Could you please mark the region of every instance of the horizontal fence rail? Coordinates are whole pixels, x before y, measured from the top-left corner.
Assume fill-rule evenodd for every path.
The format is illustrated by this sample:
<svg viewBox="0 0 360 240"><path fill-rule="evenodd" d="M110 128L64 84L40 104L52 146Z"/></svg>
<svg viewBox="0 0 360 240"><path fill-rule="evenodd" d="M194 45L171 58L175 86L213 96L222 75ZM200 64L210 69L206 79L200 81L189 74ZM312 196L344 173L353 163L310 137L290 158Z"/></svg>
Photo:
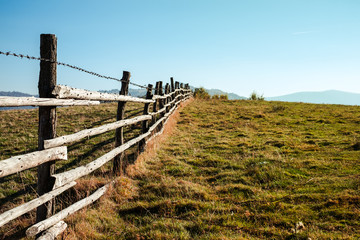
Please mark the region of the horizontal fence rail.
<svg viewBox="0 0 360 240"><path fill-rule="evenodd" d="M101 103L98 101L81 100L67 99L58 99L46 98L24 97L0 97L0 106L3 107L10 107L31 106L85 106L94 105L98 105Z"/></svg>
<svg viewBox="0 0 360 240"><path fill-rule="evenodd" d="M94 91L89 91L81 89L71 88L66 86L58 85L58 87L57 85L52 93L57 97L55 98L64 99L75 99L99 101L117 101L132 102L147 103L151 103L155 101L151 100L146 99L129 96L113 94L96 92Z"/></svg>
<svg viewBox="0 0 360 240"><path fill-rule="evenodd" d="M57 147L59 148L54 148L46 150L34 152L14 157L4 160L0 161L0 177L4 177L8 175L38 166L43 163L54 160L67 160L67 147Z"/></svg>
<svg viewBox="0 0 360 240"><path fill-rule="evenodd" d="M28 237L34 236L39 233L53 226L71 214L92 203L101 197L108 189L110 185L110 183L100 188L88 197L85 198L79 201L65 209L54 215L42 221L37 223L26 230L26 233Z"/></svg>
<svg viewBox="0 0 360 240"><path fill-rule="evenodd" d="M140 116L129 119L119 121L112 123L107 124L102 126L90 129L86 129L76 133L69 135L58 137L53 139L47 140L44 141L44 145L45 149L51 148L64 145L67 144L81 140L81 139L93 136L107 132L118 128L135 124L141 121L150 120L152 119L152 117L148 115L144 115L146 116Z"/></svg>
<svg viewBox="0 0 360 240"><path fill-rule="evenodd" d="M63 220L69 215L99 199L109 188L114 181L109 182L87 197L75 203L55 214L51 209L55 209L54 204L54 198L75 186L78 179L89 174L113 160L113 171L117 176L125 172L125 166L122 161L124 152L133 146L137 146L139 152L144 151L146 144L155 137L163 132L164 126L171 115L181 104L193 95L188 84L184 85L171 79L163 88L161 81L156 83L155 89L150 83L147 88L146 98L127 96L130 73L125 71L121 80L121 90L119 94L111 94L68 87L56 84L56 37L52 35L41 35L42 48L46 45L49 49L41 49L42 57L40 67L39 89L40 97L0 97L0 106L39 106L39 142L38 151L12 157L0 161L0 178L33 168L38 167L38 180L37 187L38 197L0 214L0 227L28 212L37 209L36 223L25 231L28 237L36 236L40 239L53 239L66 229L67 225ZM104 124L100 126L81 130L74 133L57 137L55 133L57 117L56 106L84 106L99 105L101 101L107 101L118 102L117 121ZM54 169L56 160L68 160L68 145L95 136L109 132L115 131L116 144L114 148L96 159L84 165L77 166L73 169L55 174ZM136 110L136 114L142 115L124 119L125 106L127 102L145 104L142 111ZM142 130L140 134L125 142L123 127L142 123ZM55 49L55 53L51 53L50 48ZM43 61L44 58L54 60L50 61ZM50 41L47 45L42 41Z"/></svg>

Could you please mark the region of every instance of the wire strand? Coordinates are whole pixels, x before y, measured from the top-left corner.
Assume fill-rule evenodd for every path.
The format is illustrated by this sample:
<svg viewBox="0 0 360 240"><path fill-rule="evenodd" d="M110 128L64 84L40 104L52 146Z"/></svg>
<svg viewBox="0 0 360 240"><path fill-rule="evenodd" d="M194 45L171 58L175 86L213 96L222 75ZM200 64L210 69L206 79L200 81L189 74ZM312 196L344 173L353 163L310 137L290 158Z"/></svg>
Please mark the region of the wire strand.
<svg viewBox="0 0 360 240"><path fill-rule="evenodd" d="M90 71L76 66L61 62L55 61L48 59L21 54L18 54L10 52L6 52L0 51L0 54L8 56L12 56L20 58L26 58L32 60L36 60L48 62L67 67L83 72L93 75L97 77L102 78L113 80L121 82L124 82L124 80L112 77L99 74L95 72ZM148 87L135 83L134 83L130 81L129 84L142 88L148 89Z"/></svg>

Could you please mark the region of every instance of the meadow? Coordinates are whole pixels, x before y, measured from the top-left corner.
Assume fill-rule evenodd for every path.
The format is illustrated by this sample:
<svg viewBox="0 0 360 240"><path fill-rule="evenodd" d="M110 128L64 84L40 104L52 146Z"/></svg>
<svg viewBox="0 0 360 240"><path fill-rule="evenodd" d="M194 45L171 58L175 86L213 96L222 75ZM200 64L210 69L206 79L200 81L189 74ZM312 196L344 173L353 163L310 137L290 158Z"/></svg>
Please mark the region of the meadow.
<svg viewBox="0 0 360 240"><path fill-rule="evenodd" d="M243 100L239 101L195 99L181 110L169 123L175 129L169 130L142 155L135 164L128 168L128 175L116 178L116 183L109 193L98 202L65 220L69 226L63 236L64 239L355 239L360 238L360 106L327 105ZM36 111L26 109L19 118L9 117L14 111L0 112L0 121L2 132L0 138L1 160L10 157L10 151L24 152L32 150L36 136ZM63 107L59 126L59 134L76 131L97 123L111 121L114 105L109 104L97 109L72 108L71 114ZM15 192L26 189L27 184L34 181L35 175L29 171L22 174L13 175L1 180L0 204L10 205L8 196L18 202L26 200L26 196L17 196ZM59 201L73 201L81 195L85 195L112 177L106 167L96 174L80 180L75 189L64 194ZM107 151L106 137L114 137L110 134L88 140L73 147L75 152L69 161L60 166L79 164L101 153L92 152L91 147L97 144L100 151ZM7 236L9 230L13 234L30 222L33 216L30 214L0 229L0 235ZM80 153L85 154L85 158L74 157ZM94 117L89 119L83 117L90 114Z"/></svg>
<svg viewBox="0 0 360 240"><path fill-rule="evenodd" d="M0 159L2 160L15 156L32 152L37 150L38 132L38 109L32 109L30 110L12 110L0 111ZM117 103L105 103L97 106L75 107L61 107L57 109L57 136L67 135L85 129L96 127L116 121ZM108 152L114 148L115 135L115 131L111 131L100 135L88 138L73 144L68 147L68 161L56 161L56 173L64 172L77 167L88 163ZM35 167L0 179L0 213L4 212L32 199L36 198L36 186L37 172ZM57 211L62 209L87 196L96 189L114 178L112 171L112 164L108 163L92 174L79 180L77 185L57 198ZM17 239L25 236L25 229L34 223L36 211L34 210L0 228L0 239L8 238L13 239ZM126 107L125 117L131 117L141 115L143 111L143 104L129 103ZM141 132L141 123L136 125L130 126L124 128L124 137L126 141L137 135ZM132 162L138 150L134 147L127 151L127 156L125 160Z"/></svg>

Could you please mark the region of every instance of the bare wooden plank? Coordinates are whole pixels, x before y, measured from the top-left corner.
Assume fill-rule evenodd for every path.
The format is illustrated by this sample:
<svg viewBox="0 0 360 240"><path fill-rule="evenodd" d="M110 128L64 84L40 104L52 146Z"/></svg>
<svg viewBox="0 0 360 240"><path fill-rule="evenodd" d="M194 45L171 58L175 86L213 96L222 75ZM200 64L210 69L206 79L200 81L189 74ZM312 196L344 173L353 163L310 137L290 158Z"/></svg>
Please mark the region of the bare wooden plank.
<svg viewBox="0 0 360 240"><path fill-rule="evenodd" d="M149 128L148 132L141 135L131 140L120 146L105 154L101 157L83 166L78 167L69 171L52 175L55 179L54 189L59 187L67 183L89 174L99 168L112 159L116 156L148 136L155 130L157 126L165 120L176 108L179 103L183 101L179 100L180 101L176 102L173 108L154 124Z"/></svg>
<svg viewBox="0 0 360 240"><path fill-rule="evenodd" d="M10 221L15 219L20 216L30 211L47 202L52 199L56 196L76 185L76 182L73 181L61 187L56 189L28 202L14 208L1 214L0 217L0 227L4 225Z"/></svg>
<svg viewBox="0 0 360 240"><path fill-rule="evenodd" d="M166 104L165 107L171 106L177 99L179 97L175 97L172 101Z"/></svg>
<svg viewBox="0 0 360 240"><path fill-rule="evenodd" d="M155 100L160 99L164 99L170 97L171 97L176 93L180 92L184 89L176 89L176 90L168 94L162 95L153 95L152 99Z"/></svg>
<svg viewBox="0 0 360 240"><path fill-rule="evenodd" d="M57 85L52 93L58 97L56 98L65 99L71 98L74 99L92 100L105 101L119 101L130 102L151 103L155 101L153 100L148 100L146 99L129 96L119 95L115 94L103 93L94 91L90 91L82 89L73 88L66 86L61 85Z"/></svg>
<svg viewBox="0 0 360 240"><path fill-rule="evenodd" d="M180 99L180 95L179 95L176 97L170 102L165 105L164 106L164 107L156 112L149 113L149 115L153 116L163 112L165 111L167 107L171 106L179 97Z"/></svg>
<svg viewBox="0 0 360 240"><path fill-rule="evenodd" d="M54 215L42 221L37 223L26 230L26 235L30 237L34 236L39 233L49 228L68 216L99 199L108 189L110 185L110 183L100 188L88 197L85 198L79 201L65 209Z"/></svg>
<svg viewBox="0 0 360 240"><path fill-rule="evenodd" d="M163 130L161 130L161 131L156 133L146 140L146 144L147 143L154 139L158 136L161 135Z"/></svg>
<svg viewBox="0 0 360 240"><path fill-rule="evenodd" d="M54 188L55 189L67 183L89 174L102 166L109 161L135 144L140 142L143 139L150 135L155 128L167 117L163 117L163 118L159 119L156 123L152 125L146 133L142 134L137 137L132 139L120 146L116 148L105 154L99 158L87 164L65 172L52 175L53 178L55 179Z"/></svg>
<svg viewBox="0 0 360 240"><path fill-rule="evenodd" d="M90 129L86 129L73 134L63 136L48 140L45 140L44 143L45 149L51 148L67 144L78 141L84 138L93 136L117 129L117 128L126 126L131 125L145 120L149 120L153 117L147 115L143 115L130 119L123 120L108 124L98 127Z"/></svg>
<svg viewBox="0 0 360 240"><path fill-rule="evenodd" d="M78 100L68 99L60 99L46 98L24 97L5 97L1 96L0 99L0 106L3 107L8 107L29 106L83 106L94 105L98 105L101 103L98 101Z"/></svg>
<svg viewBox="0 0 360 240"><path fill-rule="evenodd" d="M150 134L149 132L146 133L141 135L131 140L116 148L105 154L99 158L83 166L78 167L69 171L57 174L55 174L51 177L55 178L55 182L54 187L55 188L59 187L67 183L89 174L102 166L113 158L132 146L133 145L139 142Z"/></svg>
<svg viewBox="0 0 360 240"><path fill-rule="evenodd" d="M164 122L162 121L166 119L165 115L164 117L160 118L157 122L150 127L148 132L146 133L150 135L160 123Z"/></svg>
<svg viewBox="0 0 360 240"><path fill-rule="evenodd" d="M163 112L167 109L166 108L165 106L164 108L160 109L156 112L152 112L148 114L151 116L153 116Z"/></svg>
<svg viewBox="0 0 360 240"><path fill-rule="evenodd" d="M155 95L151 98L154 100L160 99L164 99L172 96L173 93L169 94L161 95Z"/></svg>
<svg viewBox="0 0 360 240"><path fill-rule="evenodd" d="M31 168L36 167L43 163L55 160L67 160L67 147L66 146L62 147L59 147L47 150L38 151L26 154L13 157L0 161L0 177L2 177L21 171Z"/></svg>
<svg viewBox="0 0 360 240"><path fill-rule="evenodd" d="M47 229L37 240L53 240L66 229L67 225L64 221L61 221L59 222L51 227L52 228Z"/></svg>
<svg viewBox="0 0 360 240"><path fill-rule="evenodd" d="M170 116L174 111L177 107L177 106L181 100L177 101L179 102L176 102L174 106L170 109L168 113L166 113L164 117L166 117L166 118Z"/></svg>

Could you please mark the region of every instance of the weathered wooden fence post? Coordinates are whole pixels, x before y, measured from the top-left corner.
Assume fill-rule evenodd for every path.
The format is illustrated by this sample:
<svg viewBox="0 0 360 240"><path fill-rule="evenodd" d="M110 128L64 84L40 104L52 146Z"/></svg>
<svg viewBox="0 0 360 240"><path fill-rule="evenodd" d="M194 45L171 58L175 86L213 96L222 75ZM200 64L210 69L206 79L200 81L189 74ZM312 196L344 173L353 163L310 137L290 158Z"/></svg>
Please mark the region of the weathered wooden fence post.
<svg viewBox="0 0 360 240"><path fill-rule="evenodd" d="M172 76L170 79L171 84L170 82L171 86L171 92L174 92L175 90L174 81Z"/></svg>
<svg viewBox="0 0 360 240"><path fill-rule="evenodd" d="M186 93L187 95L189 92L189 84L187 84L189 83L185 84L185 89L187 90ZM185 98L187 99L190 97L188 96Z"/></svg>
<svg viewBox="0 0 360 240"><path fill-rule="evenodd" d="M51 34L40 34L40 56L45 59L49 59L51 61L40 61L40 70L38 86L40 98L52 98L56 97L52 93L57 83L57 39L55 35ZM56 107L39 107L38 143L38 150L44 150L44 140L51 139L56 137ZM50 161L39 166L37 170L37 192L39 196L44 194L52 190L54 182L51 179L51 175L55 173L55 161ZM39 222L53 215L55 207L55 201L53 199L37 208L36 218L36 222Z"/></svg>
<svg viewBox="0 0 360 240"><path fill-rule="evenodd" d="M159 83L159 94L160 96L164 96L164 92L163 83L161 80ZM164 107L164 103L165 99L163 98L162 97L159 101L159 109L165 108ZM163 111L161 114L160 112L160 116L163 116L164 115Z"/></svg>
<svg viewBox="0 0 360 240"><path fill-rule="evenodd" d="M163 82L161 81L159 81L159 84L158 93L161 97L162 96L164 95L163 86ZM165 99L161 98L160 100L159 98L159 109L163 109L165 104L164 105ZM160 131L162 129L163 125L162 123L158 125L157 131ZM163 117L165 114L164 110L163 112L160 113L159 119Z"/></svg>
<svg viewBox="0 0 360 240"><path fill-rule="evenodd" d="M124 174L126 169L126 164L124 161L124 153L121 153L113 159L113 173L116 175ZM131 73L126 71L123 71L123 75L121 81L121 89L119 93L121 95L127 95L128 93L128 89ZM121 128L116 129L115 138L115 147L117 147L123 144L124 144L123 127L119 127ZM117 115L117 121L125 119L124 118L125 108L126 102L120 101L118 102Z"/></svg>
<svg viewBox="0 0 360 240"><path fill-rule="evenodd" d="M158 95L159 93L159 82L156 82L155 88L154 91L154 95ZM155 101L153 104L153 111L154 113L157 112L157 104L158 100L156 98ZM153 115L152 124L154 124L155 123L157 118L156 115Z"/></svg>
<svg viewBox="0 0 360 240"><path fill-rule="evenodd" d="M165 88L165 93L166 95L170 93L169 88L170 90L170 86L169 83L166 83ZM167 97L166 98L165 104L167 105L171 100L171 98ZM169 111L170 107L166 107L166 113Z"/></svg>
<svg viewBox="0 0 360 240"><path fill-rule="evenodd" d="M172 92L176 91L175 90L174 80L172 76L170 79L170 86L171 90L170 90L173 94L171 95L171 99L170 99L171 101L175 99L176 95L175 97L175 93ZM174 105L174 103L172 103L170 108L172 108Z"/></svg>
<svg viewBox="0 0 360 240"><path fill-rule="evenodd" d="M166 83L165 86L165 94L168 94L168 92L167 92L169 87L169 83Z"/></svg>
<svg viewBox="0 0 360 240"><path fill-rule="evenodd" d="M146 99L152 99L153 93L152 95L152 91L153 85L152 84L148 84L147 92L146 95ZM146 133L149 129L149 120L144 120L142 124L142 133ZM146 139L144 139L139 142L139 152L143 152L145 150L146 144ZM148 115L149 113L149 107L150 103L145 103L143 114L144 115Z"/></svg>
<svg viewBox="0 0 360 240"><path fill-rule="evenodd" d="M176 81L175 84L175 91L179 89L179 82ZM175 94L176 99L180 93L178 90Z"/></svg>
<svg viewBox="0 0 360 240"><path fill-rule="evenodd" d="M181 89L180 93L182 94L181 98L183 101L184 98L183 93L184 95L183 84L184 83L180 83L180 89Z"/></svg>

